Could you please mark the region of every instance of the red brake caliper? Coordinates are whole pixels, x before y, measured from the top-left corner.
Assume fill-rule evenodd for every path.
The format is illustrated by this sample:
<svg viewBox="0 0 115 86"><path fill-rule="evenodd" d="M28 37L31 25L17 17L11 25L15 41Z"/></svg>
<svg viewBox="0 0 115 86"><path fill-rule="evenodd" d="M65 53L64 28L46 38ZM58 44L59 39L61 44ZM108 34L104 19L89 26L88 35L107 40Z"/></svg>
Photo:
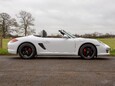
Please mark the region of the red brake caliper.
<svg viewBox="0 0 115 86"><path fill-rule="evenodd" d="M31 48L28 49L29 53L33 52L32 51Z"/></svg>
<svg viewBox="0 0 115 86"><path fill-rule="evenodd" d="M86 48L84 48L84 51L83 49L84 52L85 57L86 55Z"/></svg>

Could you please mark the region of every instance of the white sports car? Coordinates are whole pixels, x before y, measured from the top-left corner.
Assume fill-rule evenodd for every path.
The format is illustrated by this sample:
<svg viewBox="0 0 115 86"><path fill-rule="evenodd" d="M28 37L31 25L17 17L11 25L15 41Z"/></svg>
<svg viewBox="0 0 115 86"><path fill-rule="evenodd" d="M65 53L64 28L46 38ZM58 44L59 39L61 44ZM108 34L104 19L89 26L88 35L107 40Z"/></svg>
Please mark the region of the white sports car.
<svg viewBox="0 0 115 86"><path fill-rule="evenodd" d="M19 54L20 57L24 59L28 59L33 58L37 55L73 55L80 56L85 59L91 59L95 57L95 56L97 57L99 55L109 55L110 49L111 48L107 45L95 39L82 38L78 38L71 34L63 30L59 30L60 34L61 32L62 37L59 38L55 38L47 37L47 33L45 32L43 32L42 36L33 35L22 37L12 39L8 44L8 52L12 54Z"/></svg>

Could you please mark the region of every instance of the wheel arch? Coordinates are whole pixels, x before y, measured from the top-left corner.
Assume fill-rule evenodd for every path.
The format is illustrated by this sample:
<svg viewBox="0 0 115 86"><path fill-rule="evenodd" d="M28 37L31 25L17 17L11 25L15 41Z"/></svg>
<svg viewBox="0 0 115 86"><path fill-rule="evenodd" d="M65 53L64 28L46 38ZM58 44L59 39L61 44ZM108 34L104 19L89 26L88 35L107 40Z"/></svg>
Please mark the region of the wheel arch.
<svg viewBox="0 0 115 86"><path fill-rule="evenodd" d="M34 46L36 54L37 54L37 50L34 44L30 42L24 42L20 44L17 49L17 55L18 53L19 48L22 44L27 43L32 44Z"/></svg>
<svg viewBox="0 0 115 86"><path fill-rule="evenodd" d="M93 43L87 42L88 43L84 43L79 47L78 54L80 57L80 50L82 46L86 44L90 44L94 46L96 50L96 55L95 55L97 58L97 52L98 54L97 48Z"/></svg>

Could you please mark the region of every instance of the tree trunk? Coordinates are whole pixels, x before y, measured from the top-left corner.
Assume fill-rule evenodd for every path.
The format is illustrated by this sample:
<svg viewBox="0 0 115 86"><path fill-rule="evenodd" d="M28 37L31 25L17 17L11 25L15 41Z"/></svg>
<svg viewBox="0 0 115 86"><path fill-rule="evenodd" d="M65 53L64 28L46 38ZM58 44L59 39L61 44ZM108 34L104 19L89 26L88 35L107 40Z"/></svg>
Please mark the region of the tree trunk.
<svg viewBox="0 0 115 86"><path fill-rule="evenodd" d="M24 29L25 29L25 36L27 36L27 24Z"/></svg>
<svg viewBox="0 0 115 86"><path fill-rule="evenodd" d="M27 31L25 27L25 37L27 35Z"/></svg>
<svg viewBox="0 0 115 86"><path fill-rule="evenodd" d="M3 33L2 37L5 38L6 36L5 31L3 31Z"/></svg>
<svg viewBox="0 0 115 86"><path fill-rule="evenodd" d="M3 21L3 26L2 24L3 32L2 37L5 38L6 36L6 34L5 29L6 31L5 25L5 21Z"/></svg>
<svg viewBox="0 0 115 86"><path fill-rule="evenodd" d="M0 48L2 48L2 34L0 34Z"/></svg>

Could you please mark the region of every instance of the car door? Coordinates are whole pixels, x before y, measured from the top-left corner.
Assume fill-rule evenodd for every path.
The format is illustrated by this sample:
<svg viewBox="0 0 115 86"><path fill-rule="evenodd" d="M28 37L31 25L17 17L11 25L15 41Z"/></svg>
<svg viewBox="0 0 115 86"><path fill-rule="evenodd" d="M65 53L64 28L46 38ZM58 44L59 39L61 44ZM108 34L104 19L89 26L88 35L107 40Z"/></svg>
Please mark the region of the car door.
<svg viewBox="0 0 115 86"><path fill-rule="evenodd" d="M73 38L45 38L44 42L44 46L45 46L48 53L57 54L73 54L75 51L75 42Z"/></svg>

